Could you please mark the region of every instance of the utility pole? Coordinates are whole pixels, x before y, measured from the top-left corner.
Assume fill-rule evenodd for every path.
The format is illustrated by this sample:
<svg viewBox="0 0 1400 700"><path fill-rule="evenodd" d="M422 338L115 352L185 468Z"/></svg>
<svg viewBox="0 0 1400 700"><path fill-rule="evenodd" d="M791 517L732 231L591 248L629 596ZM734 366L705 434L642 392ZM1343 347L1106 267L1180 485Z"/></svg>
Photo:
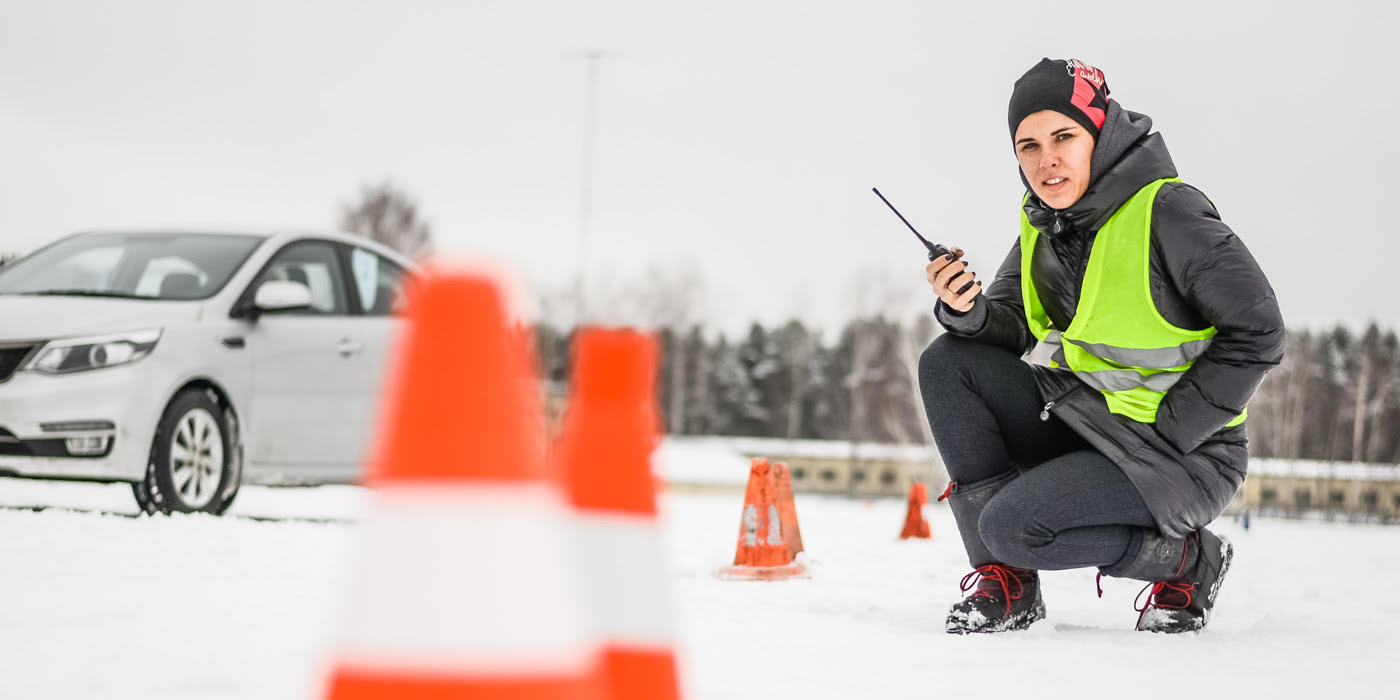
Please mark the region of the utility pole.
<svg viewBox="0 0 1400 700"><path fill-rule="evenodd" d="M588 50L581 53L587 64L584 122L580 180L580 195L577 228L578 232L578 266L575 295L576 311L576 325L581 325L588 319L588 308L586 303L589 241L592 205L594 157L597 124L598 90L601 62L607 54L599 50Z"/></svg>

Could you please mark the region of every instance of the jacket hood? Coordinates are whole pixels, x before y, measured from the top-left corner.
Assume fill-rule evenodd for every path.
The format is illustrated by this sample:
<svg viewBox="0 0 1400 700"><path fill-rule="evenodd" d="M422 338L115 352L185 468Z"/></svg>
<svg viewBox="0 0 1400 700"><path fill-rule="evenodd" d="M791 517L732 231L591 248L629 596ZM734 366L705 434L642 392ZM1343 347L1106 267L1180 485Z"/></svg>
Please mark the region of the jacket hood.
<svg viewBox="0 0 1400 700"><path fill-rule="evenodd" d="M1029 196L1024 207L1031 224L1046 234L1054 235L1063 230L1065 221L1074 229L1085 232L1097 231L1118 208L1144 186L1158 179L1177 177L1177 171L1160 133L1151 133L1152 119L1146 115L1123 109L1116 101L1110 101L1104 124L1091 157L1090 182L1083 196L1071 206L1063 210L1056 210L1047 206L1035 195L1023 173L1021 178Z"/></svg>

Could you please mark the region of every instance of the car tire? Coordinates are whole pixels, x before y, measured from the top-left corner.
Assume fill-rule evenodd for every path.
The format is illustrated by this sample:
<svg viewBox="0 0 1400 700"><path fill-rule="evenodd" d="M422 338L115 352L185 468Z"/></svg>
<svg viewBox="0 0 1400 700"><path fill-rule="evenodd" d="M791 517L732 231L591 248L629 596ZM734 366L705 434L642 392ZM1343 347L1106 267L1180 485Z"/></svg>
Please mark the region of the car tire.
<svg viewBox="0 0 1400 700"><path fill-rule="evenodd" d="M238 424L233 413L221 406L217 395L207 389L185 389L172 399L159 421L144 478L132 486L138 504L145 513L199 512L219 515L226 511L235 497L241 481L241 442L238 438Z"/></svg>
<svg viewBox="0 0 1400 700"><path fill-rule="evenodd" d="M161 514L169 515L170 511L164 504L154 483L154 462L148 458L148 465L142 480L131 484L133 495L142 514L149 515Z"/></svg>

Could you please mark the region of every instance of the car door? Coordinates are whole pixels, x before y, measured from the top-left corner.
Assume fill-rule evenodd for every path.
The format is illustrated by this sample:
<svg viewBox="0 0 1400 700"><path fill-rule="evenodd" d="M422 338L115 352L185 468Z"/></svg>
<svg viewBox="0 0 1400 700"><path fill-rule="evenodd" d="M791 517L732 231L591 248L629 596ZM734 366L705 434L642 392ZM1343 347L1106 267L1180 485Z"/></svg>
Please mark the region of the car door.
<svg viewBox="0 0 1400 700"><path fill-rule="evenodd" d="M307 286L313 303L308 308L259 313L247 336L253 362L253 395L250 419L254 433L252 460L263 467L286 467L280 476L290 481L352 478L356 471L364 438L359 420L359 376L369 371L360 319L355 316L343 263L333 241L303 240L290 243L272 257L248 291L254 295L259 284L271 280L298 282Z"/></svg>
<svg viewBox="0 0 1400 700"><path fill-rule="evenodd" d="M360 441L358 462L362 463L372 455L374 439L380 426L386 380L393 370L394 351L403 322L399 314L403 284L408 280L408 273L401 266L365 247L347 245L343 248L351 272L352 288L360 329L358 336L363 344L363 360L366 370L353 378L356 394L353 400L353 415L350 419L365 439Z"/></svg>

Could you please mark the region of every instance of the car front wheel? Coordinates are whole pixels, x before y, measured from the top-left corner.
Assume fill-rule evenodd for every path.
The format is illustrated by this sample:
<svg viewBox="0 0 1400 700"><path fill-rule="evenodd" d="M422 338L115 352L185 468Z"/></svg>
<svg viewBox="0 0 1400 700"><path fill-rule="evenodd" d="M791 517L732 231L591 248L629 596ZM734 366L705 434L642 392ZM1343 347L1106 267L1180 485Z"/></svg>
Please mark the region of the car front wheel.
<svg viewBox="0 0 1400 700"><path fill-rule="evenodd" d="M220 406L212 392L204 389L188 389L177 394L167 407L158 425L145 478L132 486L139 505L146 513L199 512L222 514L231 503L239 485L236 422L230 413Z"/></svg>

